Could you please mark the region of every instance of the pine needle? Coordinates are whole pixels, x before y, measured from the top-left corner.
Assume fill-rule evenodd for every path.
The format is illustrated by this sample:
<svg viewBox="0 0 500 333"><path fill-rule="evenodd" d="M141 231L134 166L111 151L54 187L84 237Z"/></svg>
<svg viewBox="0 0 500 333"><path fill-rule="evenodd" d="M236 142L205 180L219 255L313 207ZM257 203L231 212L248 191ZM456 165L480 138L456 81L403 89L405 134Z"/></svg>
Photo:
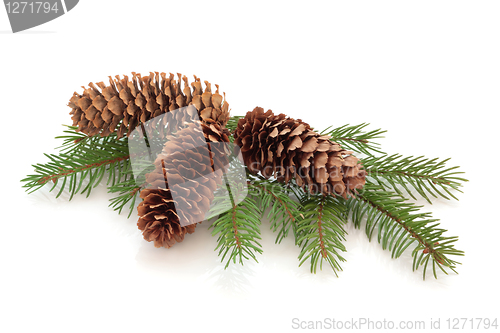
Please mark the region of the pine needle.
<svg viewBox="0 0 500 333"><path fill-rule="evenodd" d="M412 251L413 261L413 271L424 265L423 278L425 279L428 264L432 264L433 274L437 278L437 268L448 274L447 269L456 273L455 269L458 262L449 258L449 256L463 256L463 251L454 248L454 244L459 237L444 236L445 230L439 227L438 219L432 218L432 214L420 212L421 207L410 202L398 193L389 191L377 184L373 184L368 181L364 188L354 198L348 199L347 206L355 226L360 229L364 217L366 217L365 231L370 241L377 234L377 241L381 244L382 248L391 251L392 258L399 258L410 246L416 245Z"/></svg>

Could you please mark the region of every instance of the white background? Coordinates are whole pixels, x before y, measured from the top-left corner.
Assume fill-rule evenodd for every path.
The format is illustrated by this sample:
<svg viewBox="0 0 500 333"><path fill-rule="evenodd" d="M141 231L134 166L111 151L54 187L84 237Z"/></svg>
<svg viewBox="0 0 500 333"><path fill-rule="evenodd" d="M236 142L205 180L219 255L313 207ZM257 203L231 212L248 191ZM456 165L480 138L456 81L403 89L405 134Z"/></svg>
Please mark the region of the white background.
<svg viewBox="0 0 500 333"><path fill-rule="evenodd" d="M500 2L494 1L308 1L264 2L172 1L108 1L86 0L61 18L19 34L11 34L6 12L0 8L0 105L2 117L2 213L0 237L0 332L192 332L196 330L225 332L292 331L292 320L354 319L389 320L424 320L429 331L429 320L440 318L442 332L449 317L499 317L498 260L498 124L500 77ZM456 247L465 251L458 274L422 281L422 271L412 272L410 253L395 261L374 241L369 244L363 231L348 226L346 261L338 278L328 269L312 275L307 264L298 267L298 250L289 239L277 246L265 220L262 227L263 253L256 262L223 270L206 223L171 249L157 249L143 240L134 216L129 219L107 207L110 196L102 185L87 199L79 195L69 202L65 196L58 198L46 188L27 196L19 181L59 143L54 139L70 121L68 102L74 91L82 92L81 85L106 80L108 75L127 74L134 71L146 74L150 71L178 72L220 84L235 116L259 106L305 120L316 128L370 122L370 129L388 129L382 148L388 152L452 159L449 166L460 165L469 180L457 201L438 200L428 207L451 235L461 236Z"/></svg>

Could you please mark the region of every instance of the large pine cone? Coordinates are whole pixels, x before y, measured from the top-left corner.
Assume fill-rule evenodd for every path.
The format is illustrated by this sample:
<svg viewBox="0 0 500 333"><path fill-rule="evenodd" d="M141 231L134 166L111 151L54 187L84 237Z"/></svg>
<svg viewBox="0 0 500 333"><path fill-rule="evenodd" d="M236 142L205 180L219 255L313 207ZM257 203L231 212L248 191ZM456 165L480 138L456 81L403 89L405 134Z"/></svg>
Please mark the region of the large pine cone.
<svg viewBox="0 0 500 333"><path fill-rule="evenodd" d="M340 145L331 141L329 136L323 136L313 131L307 123L287 117L283 114L275 115L270 109L265 113L263 108L258 107L239 120L234 136L236 144L240 146L244 161L249 170L254 173L260 172L266 178L273 176L279 181L288 183L293 177L297 184L311 193L332 194L336 193L345 197L353 190L361 188L365 183L365 172L360 164L358 159L349 152L342 149Z"/></svg>
<svg viewBox="0 0 500 333"><path fill-rule="evenodd" d="M78 130L90 136L98 134L105 137L116 130L119 139L126 133L130 134L139 123L143 123L161 114L190 105L195 105L201 120L212 119L224 127L229 118L229 105L219 93L219 88L217 84L215 93L211 93L211 84L205 80L205 90L203 91L200 79L195 76L195 81L189 84L187 77L179 74L176 81L172 73L168 78L165 73L151 72L149 76L143 76L134 72L131 81L125 74L122 79L118 76L113 80L110 76L109 87L102 82L94 84L89 82L89 88L83 87L84 91L82 95L75 92L67 105L72 108L71 114L74 126L78 126ZM181 80L185 82L182 89Z"/></svg>
<svg viewBox="0 0 500 333"><path fill-rule="evenodd" d="M162 151L155 160L155 170L146 175L147 187L141 191L140 196L143 200L138 206L138 228L143 231L144 240L153 241L155 247L164 247L168 248L184 239L185 234L194 232L196 224L202 221L214 197L214 193L221 181L222 173L224 171L226 154L223 146L213 144L209 142L229 142L227 129L223 128L215 121L209 119L204 122L192 123L174 135L170 135ZM197 142L197 138L204 138L204 142ZM200 135L200 125L204 136ZM167 173L171 183L167 183ZM177 209L173 199L177 201Z"/></svg>

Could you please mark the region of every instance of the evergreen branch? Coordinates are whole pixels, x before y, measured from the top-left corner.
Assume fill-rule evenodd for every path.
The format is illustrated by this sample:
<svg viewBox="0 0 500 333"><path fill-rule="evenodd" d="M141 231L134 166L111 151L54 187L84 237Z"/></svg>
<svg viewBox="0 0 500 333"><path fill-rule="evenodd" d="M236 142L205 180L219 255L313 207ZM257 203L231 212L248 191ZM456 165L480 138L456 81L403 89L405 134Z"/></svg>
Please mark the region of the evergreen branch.
<svg viewBox="0 0 500 333"><path fill-rule="evenodd" d="M103 180L105 173L109 175L107 183L113 185L121 180L123 176L121 171L128 165L129 161L127 139L117 140L115 136L101 137L96 136L92 137L88 137L77 132L75 128L70 127L71 131L66 131L69 135L58 137L65 139L62 147L62 151L57 154L44 154L49 160L49 162L33 165L35 169L35 174L30 175L20 181L25 182L23 186L31 193L39 189L48 183L53 182L52 191L61 180L62 184L56 197L60 196L67 186L70 193L70 201L76 192L87 193L87 197L93 189ZM87 181L86 185L83 184Z"/></svg>
<svg viewBox="0 0 500 333"><path fill-rule="evenodd" d="M386 132L385 130L378 129L367 132L364 131L365 127L369 125L368 123L363 123L359 125L347 125L347 124L337 128L331 129L332 126L328 127L319 134L324 135L329 135L331 140L341 145L345 150L352 150L359 153L363 153L367 155L373 155L372 152L384 154L379 148L380 144L371 140L383 138L382 134Z"/></svg>
<svg viewBox="0 0 500 333"><path fill-rule="evenodd" d="M239 119L245 117L243 116L231 116L226 125L226 127L232 134L236 130Z"/></svg>
<svg viewBox="0 0 500 333"><path fill-rule="evenodd" d="M413 262L413 270L417 270L422 265L424 280L428 264L432 262L434 276L437 278L436 267L441 269L447 275L446 267L456 273L455 269L458 262L448 258L449 255L463 255L463 251L455 249L454 244L459 237L448 237L443 235L446 230L439 228L438 219L433 219L430 213L422 213L418 210L423 206L417 206L397 193L389 191L380 185L367 182L364 188L356 194L356 197L348 200L347 205L356 228L360 228L363 217L366 217L365 231L370 241L376 229L378 234L377 238L383 249L390 249L392 258L399 258L411 244L417 244L412 252Z"/></svg>
<svg viewBox="0 0 500 333"><path fill-rule="evenodd" d="M44 184L50 181L56 183L58 179L62 177L66 177L75 173L82 173L87 172L91 169L96 168L107 165L110 165L110 168L120 161L128 160L129 156L128 155L95 160L94 159L94 163L84 164L71 168L75 163L68 161L62 160L56 161L58 156L54 155L46 155L47 157L57 163L66 163L66 168L59 166L60 172L46 175L38 180L38 183ZM38 165L34 167L37 168Z"/></svg>
<svg viewBox="0 0 500 333"><path fill-rule="evenodd" d="M93 139L95 139L98 137L90 137L85 134L78 131L78 127L74 126L64 125L63 126L69 128L62 132L66 135L57 136L56 139L63 139L63 143L59 147L55 148L58 149L62 152L67 152L72 150L76 150L78 149Z"/></svg>
<svg viewBox="0 0 500 333"><path fill-rule="evenodd" d="M297 235L296 231L298 218L300 218L301 211L298 203L292 200L286 187L282 184L276 181L266 180L255 180L248 183L249 186L254 187L257 191L251 193L258 193L257 200L260 209L264 215L266 210L270 208L269 212L267 216L271 224L271 229L274 232L278 231L278 232L275 242L280 243L288 234L291 227L296 241L297 243Z"/></svg>
<svg viewBox="0 0 500 333"><path fill-rule="evenodd" d="M209 228L213 228L212 232L212 236L218 235L218 244L215 250L219 250L219 256L222 255L221 262L227 257L225 268L229 266L230 262L243 264L243 259L249 260L251 258L257 262L255 252L262 254L261 244L257 241L260 239L260 217L261 213L254 198L258 194L253 193L245 197L243 201L237 204L227 202L226 197L216 197L213 202L213 206L218 211L223 211ZM251 192L255 189L249 188L248 191Z"/></svg>
<svg viewBox="0 0 500 333"><path fill-rule="evenodd" d="M140 191L145 187L144 183L143 185L137 184L133 176L126 175L124 179L120 182L112 186L108 186L108 193L120 193L117 197L111 198L109 206L111 207L120 214L124 207L128 204L129 206L129 213L127 217L128 219L134 210L136 201Z"/></svg>
<svg viewBox="0 0 500 333"><path fill-rule="evenodd" d="M136 161L134 165L136 170L134 170L130 161L129 162L124 169L120 170L120 174L122 175L122 180L113 185L108 186L108 193L118 193L118 195L110 200L109 208L111 207L120 214L123 209L126 205L129 205L129 213L127 217L128 219L134 210L136 202L141 190L147 187L146 174L154 170L155 166L154 164L147 161ZM143 171L139 172L140 168Z"/></svg>
<svg viewBox="0 0 500 333"><path fill-rule="evenodd" d="M462 191L458 188L462 186L461 182L467 182L467 180L456 175L464 173L457 170L458 166L447 168L445 164L449 159L439 161L437 158L429 159L422 156L418 157L404 157L398 154L378 157L371 156L362 160L363 165L369 176L375 180L379 185L385 189L391 189L402 195L401 191L397 185L401 185L405 190L413 199L417 199L411 191L409 187L415 190L431 204L429 194L436 198L440 196L446 199L450 199L445 193L457 200L450 190Z"/></svg>
<svg viewBox="0 0 500 333"><path fill-rule="evenodd" d="M336 196L312 195L303 192L301 198L303 219L298 220L298 245L302 248L299 256L300 266L308 259L310 259L311 269L311 273L316 273L319 261L320 270L324 261L328 262L336 275L338 270L342 270L339 261L346 261L339 253L341 251L345 252L347 250L341 241L345 241L346 232L344 228L346 221L345 206L341 198Z"/></svg>

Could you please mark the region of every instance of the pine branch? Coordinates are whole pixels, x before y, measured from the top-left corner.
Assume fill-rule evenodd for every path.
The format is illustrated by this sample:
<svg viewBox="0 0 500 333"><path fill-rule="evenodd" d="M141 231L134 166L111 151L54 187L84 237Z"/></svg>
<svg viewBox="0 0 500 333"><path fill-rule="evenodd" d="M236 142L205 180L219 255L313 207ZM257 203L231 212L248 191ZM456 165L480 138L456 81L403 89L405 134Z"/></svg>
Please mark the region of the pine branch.
<svg viewBox="0 0 500 333"><path fill-rule="evenodd" d="M261 244L257 241L261 239L260 234L260 218L261 212L254 198L258 193L251 193L255 189L248 188L249 194L243 201L238 204L234 204L227 201L225 197L217 198L214 199L213 206L217 210L222 212L211 226L212 230L212 236L218 235L218 244L215 250L219 250L219 256L222 255L221 262L227 257L225 268L229 266L230 262L236 263L237 261L243 265L243 259L248 260L251 258L257 262L255 252L262 254Z"/></svg>
<svg viewBox="0 0 500 333"><path fill-rule="evenodd" d="M417 245L412 252L413 262L413 271L423 265L423 278L425 279L428 263L432 263L434 275L437 279L436 267L440 269L447 275L446 267L456 273L455 269L458 262L448 258L448 256L455 255L462 256L464 251L454 249L454 244L459 238L443 236L446 230L439 228L438 219L433 219L430 213L422 213L418 210L423 206L417 206L398 194L387 190L379 185L368 182L355 198L348 199L347 206L351 214L355 227L360 228L363 218L366 217L365 229L367 236L371 240L376 228L378 235L377 239L384 249L390 250L392 258L399 258L410 245Z"/></svg>
<svg viewBox="0 0 500 333"><path fill-rule="evenodd" d="M110 200L109 208L111 207L120 214L123 209L128 205L129 213L127 217L129 219L135 208L135 204L139 195L141 190L147 187L146 178L146 174L154 170L155 165L147 161L136 161L135 167L142 170L139 174L137 169L133 170L132 164L129 159L128 167L121 170L122 180L113 185L108 186L108 193L118 193L118 195Z"/></svg>
<svg viewBox="0 0 500 333"><path fill-rule="evenodd" d="M311 269L312 274L317 272L318 262L321 270L324 261L328 262L336 275L338 270L342 270L339 261L346 261L339 253L347 250L341 241L345 241L346 232L343 226L346 224L345 213L345 207L343 199L335 196L313 195L309 195L304 192L301 196L302 209L304 218L299 220L297 229L298 237L298 245L302 248L299 256L300 266L308 259L310 259Z"/></svg>
<svg viewBox="0 0 500 333"><path fill-rule="evenodd" d="M107 184L113 185L121 180L122 176L122 169L126 168L129 161L127 139L117 140L115 136L110 136L102 138L97 136L93 137L88 137L77 132L74 128L70 127L73 131L66 131L69 135L58 137L66 140L61 147L62 151L57 154L44 154L50 161L46 163L33 165L35 169L35 174L30 175L21 181L26 183L22 186L30 193L39 189L48 183L53 182L52 191L62 180L62 184L56 197L59 197L63 192L65 188L68 188L71 200L74 194L78 192L90 194L91 190L97 186L103 179L105 174L108 173L108 180Z"/></svg>
<svg viewBox="0 0 500 333"><path fill-rule="evenodd" d="M64 131L65 135L58 136L54 138L59 139L63 139L63 144L55 149L60 149L60 152L66 152L79 149L87 143L92 140L98 137L90 137L85 134L78 131L78 127L74 126L62 125L68 129ZM116 133L115 132L113 136L116 137Z"/></svg>
<svg viewBox="0 0 500 333"><path fill-rule="evenodd" d="M232 133L236 130L237 124L240 118L242 118L245 116L231 116L226 125L226 128Z"/></svg>
<svg viewBox="0 0 500 333"><path fill-rule="evenodd" d="M458 200L451 192L450 190L462 191L458 188L462 186L461 182L467 182L467 179L455 176L464 172L456 171L457 166L446 168L445 164L449 159L440 161L436 158L432 159L428 159L422 156L418 157L404 157L398 154L393 155L377 157L371 156L362 160L363 165L369 176L375 180L379 185L385 189L391 189L402 195L401 191L397 185L401 185L412 198L417 199L411 191L409 187L415 190L431 204L431 200L429 194L436 198L440 196L446 199L450 199L444 192L454 199Z"/></svg>
<svg viewBox="0 0 500 333"><path fill-rule="evenodd" d="M269 212L267 216L271 224L271 229L274 232L278 231L278 232L275 242L280 243L287 236L291 228L297 243L297 221L300 217L301 212L300 209L299 204L291 199L289 190L282 184L276 181L266 180L254 180L248 183L249 186L254 187L256 191L252 192L258 194L256 198L259 208L264 216L266 210L270 208Z"/></svg>
<svg viewBox="0 0 500 333"><path fill-rule="evenodd" d="M112 186L108 187L108 193L120 193L117 197L110 199L111 203L108 205L120 214L124 207L128 204L129 206L129 213L127 217L128 219L134 210L136 201L138 196L140 192L145 186L137 184L133 176L126 176L122 181Z"/></svg>
<svg viewBox="0 0 500 333"><path fill-rule="evenodd" d="M358 125L347 125L347 124L337 128L331 129L331 126L322 131L320 134L325 135L329 135L331 140L338 143L346 150L352 150L359 153L363 153L367 155L372 155L373 152L384 154L379 148L380 144L371 140L383 138L382 134L386 132L385 130L378 129L367 132L363 130L370 124L366 123Z"/></svg>

